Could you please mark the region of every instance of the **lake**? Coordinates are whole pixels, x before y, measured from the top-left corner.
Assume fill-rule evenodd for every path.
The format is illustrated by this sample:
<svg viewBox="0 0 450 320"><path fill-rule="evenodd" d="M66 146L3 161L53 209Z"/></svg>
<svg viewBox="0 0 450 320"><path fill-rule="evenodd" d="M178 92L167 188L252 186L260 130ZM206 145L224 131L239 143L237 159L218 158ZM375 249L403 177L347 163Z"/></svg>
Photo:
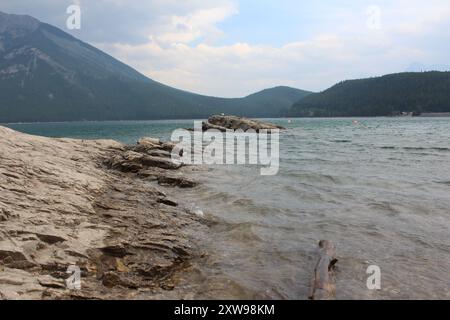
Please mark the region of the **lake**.
<svg viewBox="0 0 450 320"><path fill-rule="evenodd" d="M204 281L192 284L193 298L245 298L306 299L314 261L314 252L320 239L328 239L336 242L338 257L336 278L338 299L450 299L450 118L406 118L365 118L309 119L273 119L269 120L288 128L280 137L280 170L276 176L260 176L258 168L251 166L211 166L185 172L203 183L193 190L176 190L177 195L186 205L201 209L212 221L210 238L202 239L202 244L209 255L205 262L192 264ZM68 137L86 139L113 139L127 143L135 143L142 136L158 137L168 140L173 129L193 127L193 120L171 120L167 121L136 121L11 124L6 126L22 132L53 137ZM378 265L381 270L381 290L368 290L366 286L368 265Z"/></svg>

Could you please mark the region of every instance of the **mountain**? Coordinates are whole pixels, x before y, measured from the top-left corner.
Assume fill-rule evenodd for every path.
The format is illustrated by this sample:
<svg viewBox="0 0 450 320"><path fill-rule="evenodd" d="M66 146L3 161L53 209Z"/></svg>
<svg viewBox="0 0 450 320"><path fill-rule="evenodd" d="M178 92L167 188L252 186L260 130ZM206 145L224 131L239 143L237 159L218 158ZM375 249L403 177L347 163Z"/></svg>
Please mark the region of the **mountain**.
<svg viewBox="0 0 450 320"><path fill-rule="evenodd" d="M251 117L275 117L281 115L296 101L309 94L309 92L287 87L276 87L242 98L228 99L200 95L169 87L146 77L130 67L88 44L81 41L57 28L29 16L0 13L0 122L70 121L79 120L121 120L183 118L205 118L215 113L225 113Z"/></svg>
<svg viewBox="0 0 450 320"><path fill-rule="evenodd" d="M391 74L380 77L346 81L339 83L320 93L312 94L302 99L293 105L289 112L291 116L322 117L349 116L386 116L393 115L403 112L450 112L450 72L434 72L406 73Z"/></svg>

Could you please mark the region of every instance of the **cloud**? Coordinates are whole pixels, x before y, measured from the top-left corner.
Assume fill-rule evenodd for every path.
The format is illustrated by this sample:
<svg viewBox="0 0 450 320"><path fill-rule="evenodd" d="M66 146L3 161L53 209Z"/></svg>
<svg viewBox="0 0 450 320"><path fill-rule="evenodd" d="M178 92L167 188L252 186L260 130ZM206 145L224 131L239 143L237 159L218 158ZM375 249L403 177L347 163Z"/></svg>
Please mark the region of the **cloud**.
<svg viewBox="0 0 450 320"><path fill-rule="evenodd" d="M150 37L183 42L195 40L199 37L207 37L214 33L218 34L221 32L214 25L233 14L237 14L237 7L235 3L229 0L211 0L207 1L197 0L180 1L176 0L90 0L77 0L76 3L80 5L82 16L82 28L78 31L72 31L65 29L65 22L67 18L66 9L69 5L74 4L75 0L42 0L38 1L30 0L2 0L0 10L11 13L30 14L43 21L52 24L89 42L117 42L135 44L145 43Z"/></svg>
<svg viewBox="0 0 450 320"><path fill-rule="evenodd" d="M223 34L216 26L216 24L223 21L230 16L238 13L237 7L232 3L228 2L212 8L197 10L184 16L174 15L170 17L170 22L167 26L167 30L163 34L151 37L165 43L189 43L202 38L206 42L212 42Z"/></svg>
<svg viewBox="0 0 450 320"><path fill-rule="evenodd" d="M448 56L450 49L450 7L447 0L402 0L354 1L300 2L296 0L253 1L255 6L249 9L243 1L233 0L183 0L101 0L95 1L79 0L82 10L82 29L72 34L102 49L157 81L183 89L205 94L230 97L241 96L272 86L283 85L318 91L342 80L410 70L412 65L438 66L442 69L449 65ZM66 16L65 9L73 0L42 0L38 2L29 0L2 0L1 10L30 14L64 29ZM279 44L275 38L290 33L289 41ZM255 20L261 10L267 18L264 22ZM367 21L379 12L379 20ZM276 6L284 6L277 17ZM269 2L273 12L266 12ZM251 27L255 25L259 27L255 30Z"/></svg>
<svg viewBox="0 0 450 320"><path fill-rule="evenodd" d="M424 53L403 48L386 48L382 54L368 51L364 56L360 56L361 48L357 48L361 43L354 43L349 39L324 34L310 40L292 43L279 47L264 45L251 45L247 43L237 43L225 46L218 46L203 44L192 46L185 44L173 44L164 48L155 41L137 46L117 44L97 44L101 48L126 61L149 76L170 85L199 93L223 96L242 96L260 89L277 85L287 85L307 89L318 90L344 79L383 73L378 68L378 60L383 59L397 63L405 59L420 60ZM392 72L396 69L394 65L386 69Z"/></svg>

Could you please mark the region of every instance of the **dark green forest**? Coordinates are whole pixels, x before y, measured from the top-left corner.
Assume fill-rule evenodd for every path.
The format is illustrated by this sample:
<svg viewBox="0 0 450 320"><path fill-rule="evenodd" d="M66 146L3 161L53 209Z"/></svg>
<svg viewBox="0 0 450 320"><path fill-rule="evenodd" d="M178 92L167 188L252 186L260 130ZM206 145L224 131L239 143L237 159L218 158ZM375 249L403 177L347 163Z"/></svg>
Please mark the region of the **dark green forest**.
<svg viewBox="0 0 450 320"><path fill-rule="evenodd" d="M293 105L289 112L289 116L314 117L369 116L388 116L406 112L422 113L427 112L450 112L450 72L441 72L433 71L429 72L402 73L386 75L381 77L343 81L322 92L309 95Z"/></svg>

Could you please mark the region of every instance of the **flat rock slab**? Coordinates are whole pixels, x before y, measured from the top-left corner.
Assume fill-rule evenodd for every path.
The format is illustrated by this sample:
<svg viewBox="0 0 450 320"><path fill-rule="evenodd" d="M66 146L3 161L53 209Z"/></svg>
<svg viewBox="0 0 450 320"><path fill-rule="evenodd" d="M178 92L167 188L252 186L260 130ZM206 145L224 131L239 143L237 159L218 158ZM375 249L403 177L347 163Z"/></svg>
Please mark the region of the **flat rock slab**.
<svg viewBox="0 0 450 320"><path fill-rule="evenodd" d="M208 121L203 123L203 130L216 129L221 131L225 131L229 129L236 130L241 130L245 131L249 130L255 130L257 133L261 130L266 130L285 129L284 127L280 126L270 123L257 120L248 119L230 115L214 115L209 118Z"/></svg>

